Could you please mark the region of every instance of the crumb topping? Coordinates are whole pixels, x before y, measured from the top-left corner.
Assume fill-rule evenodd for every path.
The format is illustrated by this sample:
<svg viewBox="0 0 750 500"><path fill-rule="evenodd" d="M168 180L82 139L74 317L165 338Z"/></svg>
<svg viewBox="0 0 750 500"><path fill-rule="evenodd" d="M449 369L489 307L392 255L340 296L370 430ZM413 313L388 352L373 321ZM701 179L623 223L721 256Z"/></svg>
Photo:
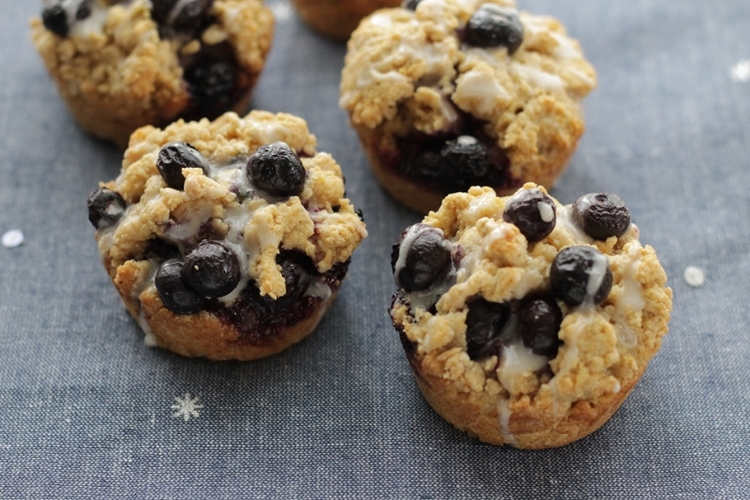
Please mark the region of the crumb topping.
<svg viewBox="0 0 750 500"><path fill-rule="evenodd" d="M275 299L286 294L285 282L275 258L281 249L297 250L311 257L318 271L323 274L337 264L347 261L367 234L365 226L344 194L344 184L341 169L329 154L316 152L315 138L308 130L305 121L291 115L255 111L243 118L229 112L215 121L185 122L181 120L163 129L144 127L134 133L124 159L120 177L104 186L119 193L130 204L116 226L97 231L100 254L113 278L118 267L132 260L147 260L144 252L153 238L163 239L182 249L193 246L206 237L225 240L237 246L244 257L246 275L255 281L261 293ZM243 194L241 179L248 159L261 145L282 141L299 154L308 176L299 196L284 198ZM199 168L184 168L185 185L182 191L168 187L156 166L157 156L163 145L176 141L187 142L202 154L211 166L211 176ZM144 287L153 280L153 265L137 269Z"/></svg>
<svg viewBox="0 0 750 500"><path fill-rule="evenodd" d="M563 206L556 201L557 223L549 236L531 245L516 226L503 220L503 212L509 197L497 197L493 189L474 187L467 192L448 195L439 210L425 217L423 223L441 230L449 241L460 250L461 260L457 267L455 283L437 300L434 308L413 305L408 294L395 302L391 312L394 322L415 345L422 368L430 375L452 381L457 391L469 393L470 398L496 398L501 421L504 417L506 426L512 412L540 409L559 421L576 401L592 399L602 395L619 392L621 387L633 382L659 348L670 317L672 293L666 286L667 277L653 249L640 243L638 228L632 223L624 236L595 241L577 228L570 215L570 205ZM589 245L605 255L613 276L613 285L607 298L599 305L572 307L558 300L564 316L558 335L562 343L555 357L551 359L536 355L517 340L503 347L501 360L496 356L474 360L467 354L467 305L478 298L495 303L505 303L550 290L550 268L559 250L574 245ZM544 189L528 182L524 189Z"/></svg>

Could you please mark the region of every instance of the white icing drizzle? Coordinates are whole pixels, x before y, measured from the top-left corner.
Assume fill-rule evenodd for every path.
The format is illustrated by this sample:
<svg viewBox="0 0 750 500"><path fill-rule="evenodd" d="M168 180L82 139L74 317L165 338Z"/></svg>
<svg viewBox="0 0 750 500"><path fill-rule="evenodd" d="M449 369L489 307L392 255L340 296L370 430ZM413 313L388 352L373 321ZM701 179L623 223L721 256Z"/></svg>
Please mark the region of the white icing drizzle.
<svg viewBox="0 0 750 500"><path fill-rule="evenodd" d="M469 207L465 212L465 217L467 221L467 225L472 225L476 223L482 213L487 212L492 212L496 205L495 206L496 193L492 192L487 192L473 199L470 203Z"/></svg>
<svg viewBox="0 0 750 500"><path fill-rule="evenodd" d="M392 19L387 15L378 13L376 13L369 17L369 22L375 25L384 28L392 27L393 23Z"/></svg>
<svg viewBox="0 0 750 500"><path fill-rule="evenodd" d="M555 213L550 205L546 203L542 202L538 202L537 207L539 211L541 220L544 222L551 222L555 217Z"/></svg>
<svg viewBox="0 0 750 500"><path fill-rule="evenodd" d="M573 217L573 210L571 205L557 206L557 218L555 230L561 229L567 232L571 239L587 243L592 243L593 239L584 232L582 228L578 225Z"/></svg>
<svg viewBox="0 0 750 500"><path fill-rule="evenodd" d="M423 291L412 291L405 293L405 297L413 310L418 307L428 309L437 302L438 298L448 290L456 280L456 268L451 264L446 272L438 278L434 284L429 288ZM442 230L425 225L416 224L408 228L400 245L398 258L394 267L394 274L397 286L401 286L398 282L398 276L406 264L406 260L410 249L416 239L423 233L427 231L437 231L443 236ZM444 245L452 250L452 245L448 240L443 240Z"/></svg>
<svg viewBox="0 0 750 500"><path fill-rule="evenodd" d="M332 291L330 287L324 279L319 279L314 281L310 286L305 294L307 296L319 298L324 302L328 300L332 295Z"/></svg>
<svg viewBox="0 0 750 500"><path fill-rule="evenodd" d="M408 228L400 245L398 258L394 267L394 276L398 277L406 264L406 260L410 249L415 240L423 233L427 231L434 230L430 226L414 225ZM437 229L438 231L443 232L441 230Z"/></svg>
<svg viewBox="0 0 750 500"><path fill-rule="evenodd" d="M593 262L591 267L588 271L588 277L586 289L586 297L580 307L583 309L594 307L594 297L605 279L608 268L608 260L606 256L599 251L593 253Z"/></svg>
<svg viewBox="0 0 750 500"><path fill-rule="evenodd" d="M504 347L502 351L502 360L501 365L498 371L498 378L502 385L507 389L511 387L513 378L526 373L532 373L545 367L548 363L548 359L544 356L534 354L532 350L526 347L519 339L513 343Z"/></svg>
<svg viewBox="0 0 750 500"><path fill-rule="evenodd" d="M146 346L153 347L158 347L158 341L157 337L153 334L148 322L145 316L143 309L141 309L139 316L138 322L139 326L145 334L144 338L144 342Z"/></svg>
<svg viewBox="0 0 750 500"><path fill-rule="evenodd" d="M500 431L504 442L513 446L517 446L518 443L510 429L510 420L512 416L512 411L509 405L509 400L504 398L500 398L497 403L497 409L500 427Z"/></svg>
<svg viewBox="0 0 750 500"><path fill-rule="evenodd" d="M641 311L646 305L642 290L642 285L636 279L637 270L640 259L640 244L636 241L630 245L627 256L631 259L624 270L622 279L620 283L621 290L614 319L615 319L614 327L618 337L618 341L625 349L634 349L637 345L637 337L635 333L628 323L626 313L623 308L628 308L637 311Z"/></svg>
<svg viewBox="0 0 750 500"><path fill-rule="evenodd" d="M452 97L453 101L460 105L469 106L469 101L475 101L475 106L478 113L489 115L500 104L507 102L511 98L505 88L501 86L491 74L473 69L463 74L458 78L456 88Z"/></svg>
<svg viewBox="0 0 750 500"><path fill-rule="evenodd" d="M545 90L554 91L564 90L565 86L564 81L557 75L552 74L532 66L513 62L511 68L518 73L520 77L524 79L534 86L541 88Z"/></svg>

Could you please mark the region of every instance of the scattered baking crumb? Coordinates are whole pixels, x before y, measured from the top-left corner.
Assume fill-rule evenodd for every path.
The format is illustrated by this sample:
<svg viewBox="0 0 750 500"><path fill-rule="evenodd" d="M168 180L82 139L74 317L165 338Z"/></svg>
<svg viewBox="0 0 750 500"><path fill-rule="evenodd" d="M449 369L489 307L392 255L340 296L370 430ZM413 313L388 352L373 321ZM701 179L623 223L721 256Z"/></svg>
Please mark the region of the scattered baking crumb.
<svg viewBox="0 0 750 500"><path fill-rule="evenodd" d="M16 229L5 232L2 236L2 245L7 248L15 248L21 245L24 241L24 236L21 230Z"/></svg>
<svg viewBox="0 0 750 500"><path fill-rule="evenodd" d="M731 77L735 82L745 83L750 82L750 60L743 60L738 62L732 67L731 72Z"/></svg>
<svg viewBox="0 0 750 500"><path fill-rule="evenodd" d="M685 269L683 277L686 283L692 287L700 287L704 284L705 280L705 276L704 272L700 267L690 266Z"/></svg>
<svg viewBox="0 0 750 500"><path fill-rule="evenodd" d="M282 22L287 21L291 16L291 8L289 4L285 3L277 3L269 6L273 12L276 22Z"/></svg>

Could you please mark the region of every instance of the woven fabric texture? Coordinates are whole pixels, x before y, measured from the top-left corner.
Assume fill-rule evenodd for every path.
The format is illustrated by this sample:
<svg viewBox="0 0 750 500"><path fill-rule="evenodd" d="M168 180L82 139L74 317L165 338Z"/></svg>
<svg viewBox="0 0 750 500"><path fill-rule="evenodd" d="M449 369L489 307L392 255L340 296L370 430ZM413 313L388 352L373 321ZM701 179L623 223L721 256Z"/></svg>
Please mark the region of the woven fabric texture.
<svg viewBox="0 0 750 500"><path fill-rule="evenodd" d="M278 21L272 53L253 98L251 108L294 113L306 119L322 150L330 152L344 168L349 198L364 212L370 235L357 252L338 300L316 332L302 343L272 358L246 363L191 360L145 346L143 334L127 314L101 266L86 213L86 197L100 182L118 175L122 152L85 135L70 117L30 43L28 19L42 10L38 1L0 0L0 233L20 228L26 238L19 248L0 247L0 498L403 498L426 499L531 498L747 498L750 491L750 341L747 316L750 291L750 3L746 0L701 1L609 0L520 0L521 8L561 18L599 72L599 88L585 100L587 131L574 158L552 194L565 204L593 191L614 191L626 201L646 243L656 248L676 296L670 331L643 379L616 415L594 435L561 449L533 452L486 445L467 437L439 418L422 399L386 310L394 288L389 265L390 248L401 230L419 217L393 203L371 175L358 140L336 102L345 46L319 37L302 23L285 0L269 0ZM701 267L706 277L703 287L690 287L682 277L687 266Z"/></svg>

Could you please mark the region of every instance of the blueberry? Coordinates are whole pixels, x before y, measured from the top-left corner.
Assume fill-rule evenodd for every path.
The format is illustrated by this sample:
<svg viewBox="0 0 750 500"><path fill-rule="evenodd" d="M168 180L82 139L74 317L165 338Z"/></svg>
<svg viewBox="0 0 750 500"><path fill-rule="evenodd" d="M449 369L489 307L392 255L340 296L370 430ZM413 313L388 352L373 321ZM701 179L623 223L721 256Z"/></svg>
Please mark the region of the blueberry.
<svg viewBox="0 0 750 500"><path fill-rule="evenodd" d="M466 42L470 45L483 48L503 46L507 48L509 54L513 54L522 44L524 36L524 29L517 13L513 10L504 8L491 4L484 4L473 14L466 25L465 34Z"/></svg>
<svg viewBox="0 0 750 500"><path fill-rule="evenodd" d="M97 230L109 228L117 223L122 216L127 206L126 202L120 194L107 188L101 187L91 193L87 202L88 207L89 219L92 224Z"/></svg>
<svg viewBox="0 0 750 500"><path fill-rule="evenodd" d="M223 242L212 240L204 240L186 255L184 267L182 273L183 279L194 289L204 295L211 297L220 297L228 294L234 290L241 278L241 269L237 254Z"/></svg>
<svg viewBox="0 0 750 500"><path fill-rule="evenodd" d="M182 168L201 168L206 174L208 171L208 165L205 159L194 147L187 143L177 142L173 142L162 147L158 154L156 165L161 175L169 187L179 190L183 190L185 179L182 173Z"/></svg>
<svg viewBox="0 0 750 500"><path fill-rule="evenodd" d="M169 17L170 13L178 0L152 0L151 15L154 21L161 26L166 25Z"/></svg>
<svg viewBox="0 0 750 500"><path fill-rule="evenodd" d="M467 353L471 359L479 359L495 355L500 355L501 347L501 332L510 318L511 310L509 305L490 302L480 298L469 303L466 321L466 331Z"/></svg>
<svg viewBox="0 0 750 500"><path fill-rule="evenodd" d="M179 248L173 244L161 238L152 238L147 241L144 251L144 257L148 259L164 261L180 257Z"/></svg>
<svg viewBox="0 0 750 500"><path fill-rule="evenodd" d="M605 240L611 236L620 237L626 233L630 225L631 217L630 212L625 204L617 195L609 193L592 193L580 197L573 205L573 216L579 226L583 228L585 233L596 240Z"/></svg>
<svg viewBox="0 0 750 500"><path fill-rule="evenodd" d="M487 175L490 169L490 162L488 153L486 148L482 143L472 136L461 136L454 140L447 141L440 154L442 162L441 170L446 173L458 179L463 179L461 186L456 186L462 189L470 187L471 179L476 179ZM464 185L467 181L470 185Z"/></svg>
<svg viewBox="0 0 750 500"><path fill-rule="evenodd" d="M528 242L532 243L540 241L550 234L556 225L556 209L553 200L539 189L528 189L519 192L507 201L503 214L504 220L517 226L520 231L526 238Z"/></svg>
<svg viewBox="0 0 750 500"><path fill-rule="evenodd" d="M421 1L422 0L404 0L402 3L402 8L408 9L414 11L417 7Z"/></svg>
<svg viewBox="0 0 750 500"><path fill-rule="evenodd" d="M277 262L281 268L281 273L285 281L286 293L276 300L276 305L282 307L288 307L301 298L307 291L312 281L312 274L315 270L311 269L312 263L306 255L296 252L282 252L277 257Z"/></svg>
<svg viewBox="0 0 750 500"><path fill-rule="evenodd" d="M155 277L155 286L162 302L168 309L176 314L184 315L196 313L202 309L206 302L205 297L200 294L189 286L182 277L183 263L178 260L169 260L160 267Z"/></svg>
<svg viewBox="0 0 750 500"><path fill-rule="evenodd" d="M611 289L613 281L612 273L607 258L595 248L587 246L571 246L563 249L556 255L550 270L550 283L555 296L569 305L574 307L583 304L597 305L606 299Z"/></svg>
<svg viewBox="0 0 750 500"><path fill-rule="evenodd" d="M420 223L412 226L403 232L399 241L392 249L391 264L397 286L412 291L423 291L428 289L442 276L449 270L452 265L451 244L443 236L441 231L425 224Z"/></svg>
<svg viewBox="0 0 750 500"><path fill-rule="evenodd" d="M200 61L186 69L184 74L184 78L187 83L192 97L199 107L208 107L215 103L215 101L228 97L234 88L235 74L235 70L234 66L231 62L224 60L212 60L207 58Z"/></svg>
<svg viewBox="0 0 750 500"><path fill-rule="evenodd" d="M248 177L256 187L272 195L285 197L297 195L301 192L306 180L307 173L301 161L297 155L286 143L276 142L259 147L250 158L247 165L247 173Z"/></svg>
<svg viewBox="0 0 750 500"><path fill-rule="evenodd" d="M66 12L62 5L58 4L44 9L42 13L42 20L45 27L53 33L61 37L65 37L68 35L69 29Z"/></svg>
<svg viewBox="0 0 750 500"><path fill-rule="evenodd" d="M92 6L93 0L83 0L79 5L76 11L75 16L76 20L84 20L91 16L92 10Z"/></svg>
<svg viewBox="0 0 750 500"><path fill-rule="evenodd" d="M212 0L188 0L182 3L181 7L172 20L172 28L177 31L190 34L198 31L205 20L212 3Z"/></svg>
<svg viewBox="0 0 750 500"><path fill-rule="evenodd" d="M520 313L520 323L521 337L524 345L532 350L535 354L542 355L552 358L556 356L560 343L558 334L562 320L562 312L553 297L534 299L524 305Z"/></svg>

